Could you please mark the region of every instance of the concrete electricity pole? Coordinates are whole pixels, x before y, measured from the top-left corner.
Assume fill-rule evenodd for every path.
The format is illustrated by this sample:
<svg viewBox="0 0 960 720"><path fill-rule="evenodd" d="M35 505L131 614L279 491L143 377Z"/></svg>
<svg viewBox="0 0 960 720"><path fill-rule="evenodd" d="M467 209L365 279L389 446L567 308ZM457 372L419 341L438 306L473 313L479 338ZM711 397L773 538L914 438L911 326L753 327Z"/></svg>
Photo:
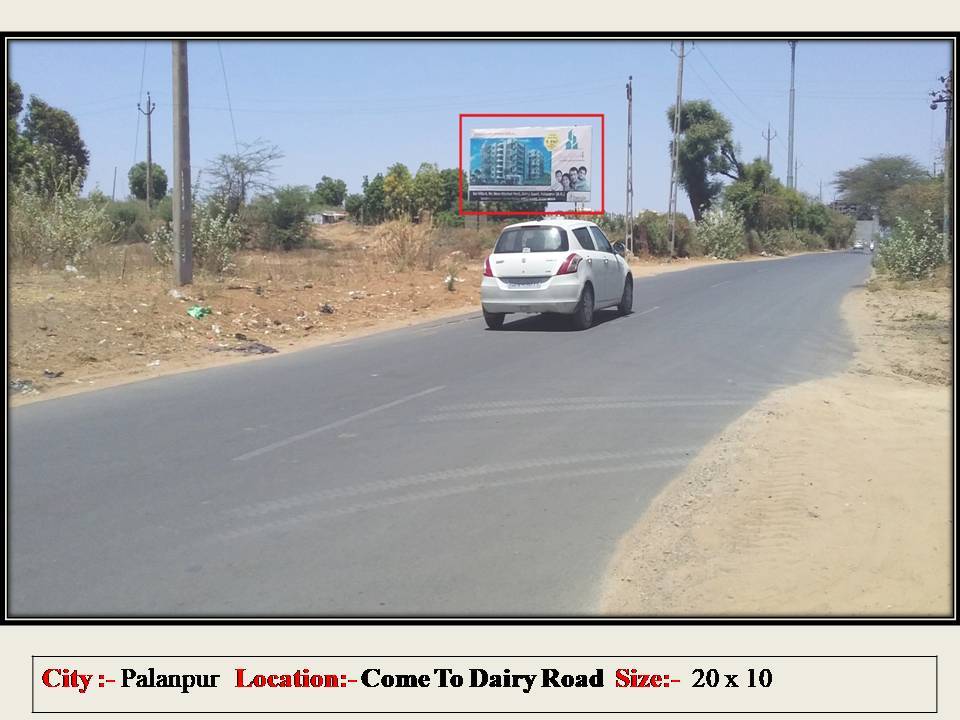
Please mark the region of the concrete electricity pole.
<svg viewBox="0 0 960 720"><path fill-rule="evenodd" d="M632 141L632 76L629 76L626 88L628 112L627 133L626 202L625 219L625 246L630 253L634 252L633 243L633 177L632 162L633 158Z"/></svg>
<svg viewBox="0 0 960 720"><path fill-rule="evenodd" d="M771 140L777 137L777 133L775 131L771 133L770 125L768 122L768 127L766 133L761 132L762 137L766 140L766 162L769 166L771 163L770 156Z"/></svg>
<svg viewBox="0 0 960 720"><path fill-rule="evenodd" d="M155 109L155 103L151 103L151 97L149 91L147 93L147 110L145 111L138 102L138 110L147 117L147 156L146 179L146 199L148 210L151 208L152 200L152 127L151 117Z"/></svg>
<svg viewBox="0 0 960 720"><path fill-rule="evenodd" d="M113 183L112 188L111 201L115 201L116 180L117 176L117 166L115 166L113 177Z"/></svg>
<svg viewBox="0 0 960 720"><path fill-rule="evenodd" d="M173 147L174 151L173 170L174 179L173 196L173 244L174 282L180 286L192 283L192 204L190 158L188 68L186 41L177 40L172 42L173 78Z"/></svg>
<svg viewBox="0 0 960 720"><path fill-rule="evenodd" d="M788 167L787 188L796 188L794 173L794 127L795 105L795 54L797 41L788 41L791 49L791 74L789 104L788 158Z"/></svg>
<svg viewBox="0 0 960 720"><path fill-rule="evenodd" d="M669 224L669 253L671 257L675 257L676 212L678 189L678 165L680 124L682 101L683 73L683 67L685 55L685 41L681 40L679 44L680 48L678 54L671 45L671 50L678 58L677 92L676 96L673 138L673 152L671 174L671 182L668 212Z"/></svg>
<svg viewBox="0 0 960 720"><path fill-rule="evenodd" d="M949 262L952 236L951 209L950 203L952 196L951 156L953 141L953 71L939 78L944 86L941 90L931 92L931 109L936 109L938 105L943 104L946 112L945 125L944 159L943 163L944 169L943 251L945 261Z"/></svg>

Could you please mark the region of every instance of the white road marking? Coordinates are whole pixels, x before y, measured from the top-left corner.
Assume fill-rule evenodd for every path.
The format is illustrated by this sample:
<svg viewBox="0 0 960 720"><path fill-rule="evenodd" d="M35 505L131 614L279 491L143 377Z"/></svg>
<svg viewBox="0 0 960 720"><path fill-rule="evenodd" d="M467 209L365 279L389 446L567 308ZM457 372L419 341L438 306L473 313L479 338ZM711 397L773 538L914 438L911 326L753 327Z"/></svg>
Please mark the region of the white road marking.
<svg viewBox="0 0 960 720"><path fill-rule="evenodd" d="M647 314L656 310L660 308L660 306L656 306L654 307L649 309L641 312L635 313L634 314L640 316L638 315L642 315Z"/></svg>
<svg viewBox="0 0 960 720"><path fill-rule="evenodd" d="M724 284L732 282L731 280L726 280L714 284L709 286L709 288L714 288Z"/></svg>
<svg viewBox="0 0 960 720"><path fill-rule="evenodd" d="M410 401L442 389L446 386L437 386L420 392L405 396L396 400L380 405L308 431L295 435L233 458L234 461L244 461L260 455L280 448L334 428L340 427L349 423Z"/></svg>

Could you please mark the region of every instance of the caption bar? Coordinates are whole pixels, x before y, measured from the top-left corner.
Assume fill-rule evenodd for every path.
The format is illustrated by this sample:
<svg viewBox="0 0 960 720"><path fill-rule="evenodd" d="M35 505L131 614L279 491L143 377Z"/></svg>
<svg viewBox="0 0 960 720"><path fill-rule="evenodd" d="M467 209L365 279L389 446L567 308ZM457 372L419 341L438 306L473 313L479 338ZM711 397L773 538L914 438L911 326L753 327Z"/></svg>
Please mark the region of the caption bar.
<svg viewBox="0 0 960 720"><path fill-rule="evenodd" d="M34 713L119 712L272 712L568 712L784 712L827 713L842 712L935 713L937 709L937 657L903 656L746 657L740 656L636 657L352 657L244 657L194 656L180 657L34 656L33 661L33 709Z"/></svg>

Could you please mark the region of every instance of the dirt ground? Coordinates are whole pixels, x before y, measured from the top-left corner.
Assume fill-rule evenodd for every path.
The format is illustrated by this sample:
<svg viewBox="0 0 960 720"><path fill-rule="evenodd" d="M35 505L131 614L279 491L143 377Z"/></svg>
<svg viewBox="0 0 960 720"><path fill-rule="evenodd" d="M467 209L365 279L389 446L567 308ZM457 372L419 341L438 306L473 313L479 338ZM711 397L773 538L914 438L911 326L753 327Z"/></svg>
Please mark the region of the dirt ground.
<svg viewBox="0 0 960 720"><path fill-rule="evenodd" d="M728 428L699 455L685 473L663 491L632 530L622 538L609 568L600 613L645 616L931 616L952 614L951 336L951 278L944 273L934 280L903 285L877 279L846 297L842 310L860 348L846 373L777 391Z"/></svg>
<svg viewBox="0 0 960 720"><path fill-rule="evenodd" d="M201 367L271 357L255 353L259 343L280 353L478 308L483 258L493 234L460 231L436 254L432 270L399 268L380 249L372 231L347 223L315 229L314 248L287 252L241 252L235 259L235 268L223 276L197 271L194 283L173 296L169 272L159 269L145 245L102 247L77 267L75 271L14 267L9 274L8 403L14 405ZM642 277L718 261L701 258L669 261L649 259L632 261L635 276ZM209 307L212 313L196 320L186 313L193 306ZM451 290L446 278L454 276Z"/></svg>

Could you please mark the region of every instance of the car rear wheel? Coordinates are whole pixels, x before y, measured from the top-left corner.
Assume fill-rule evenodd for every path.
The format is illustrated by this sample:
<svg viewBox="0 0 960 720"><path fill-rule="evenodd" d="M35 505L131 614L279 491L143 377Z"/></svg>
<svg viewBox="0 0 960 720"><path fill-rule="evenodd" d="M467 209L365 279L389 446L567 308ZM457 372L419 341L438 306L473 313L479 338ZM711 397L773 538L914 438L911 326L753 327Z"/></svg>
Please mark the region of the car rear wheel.
<svg viewBox="0 0 960 720"><path fill-rule="evenodd" d="M618 306L618 311L620 315L627 315L632 312L633 298L633 281L632 277L628 275L625 280L624 287L620 302Z"/></svg>
<svg viewBox="0 0 960 720"><path fill-rule="evenodd" d="M594 295L592 286L586 285L581 295L580 301L576 307L572 317L572 324L575 330L583 330L588 328L592 325L594 312Z"/></svg>
<svg viewBox="0 0 960 720"><path fill-rule="evenodd" d="M483 309L483 316L488 328L492 330L498 330L502 328L505 318L505 313L491 313Z"/></svg>

